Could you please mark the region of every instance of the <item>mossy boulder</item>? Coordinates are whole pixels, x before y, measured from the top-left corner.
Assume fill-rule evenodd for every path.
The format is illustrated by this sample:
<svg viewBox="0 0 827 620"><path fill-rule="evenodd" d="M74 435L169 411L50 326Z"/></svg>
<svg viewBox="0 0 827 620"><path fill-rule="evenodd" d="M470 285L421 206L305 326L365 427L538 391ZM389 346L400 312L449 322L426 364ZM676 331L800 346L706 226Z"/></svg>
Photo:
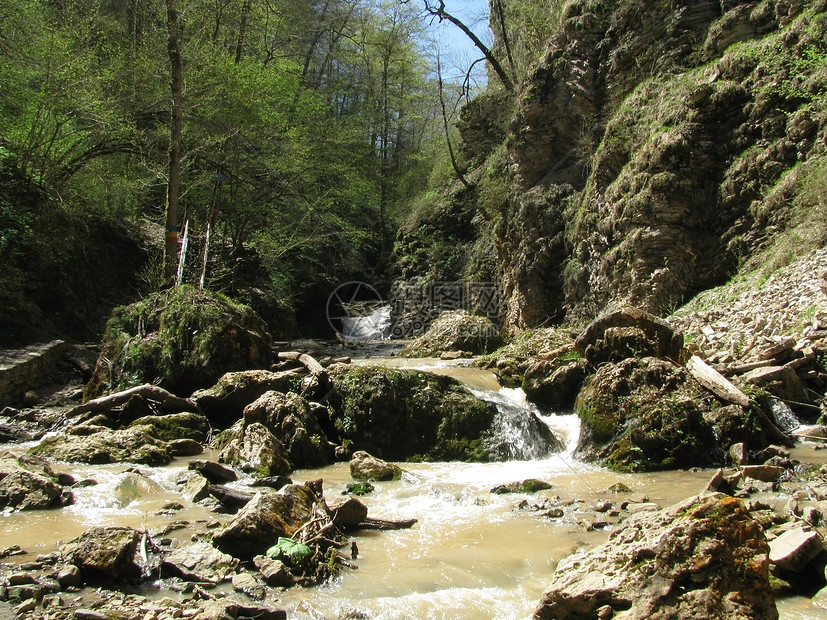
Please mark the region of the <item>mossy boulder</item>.
<svg viewBox="0 0 827 620"><path fill-rule="evenodd" d="M619 471L647 471L712 466L722 463L724 458L711 424L706 421L699 405L701 401L700 388L684 369L666 360L647 357L626 359L618 363L607 363L600 367L577 397L575 409L581 420L581 432L576 454L585 460L603 465Z"/></svg>
<svg viewBox="0 0 827 620"><path fill-rule="evenodd" d="M94 464L102 464L126 462L150 465L165 465L170 463L172 459L168 444L155 438L142 427L129 428L114 431L102 427L93 429L90 434L79 435L66 433L48 437L29 450L30 454L59 461Z"/></svg>
<svg viewBox="0 0 827 620"><path fill-rule="evenodd" d="M533 616L537 620L620 617L638 620L650 618L723 618L745 620L778 618L769 581L769 547L762 526L751 517L740 499L715 494L691 498L664 510L635 516L613 532L606 543L561 560L550 580L550 584Z"/></svg>
<svg viewBox="0 0 827 620"><path fill-rule="evenodd" d="M484 439L495 418L496 407L475 397L454 379L425 372L367 366L346 368L331 375L334 390L328 401L332 422L342 441L350 441L353 449L366 451L380 458L393 461L420 460L445 460L488 461L492 456L486 448Z"/></svg>
<svg viewBox="0 0 827 620"><path fill-rule="evenodd" d="M205 416L189 412L178 413L158 416L144 416L133 422L129 427L145 429L147 433L156 438L168 442L180 439L190 439L202 443L206 442L211 430L209 422Z"/></svg>
<svg viewBox="0 0 827 620"><path fill-rule="evenodd" d="M260 369L225 373L212 387L196 391L191 397L200 410L209 418L212 423L220 428L228 428L242 418L244 409L268 391L287 392L301 384L302 376L293 370L277 372Z"/></svg>
<svg viewBox="0 0 827 620"><path fill-rule="evenodd" d="M477 355L492 352L503 344L498 327L488 318L484 316L473 315L463 310L443 312L431 325L427 332L414 340L406 346L400 354L404 357L421 357L440 356L443 352L458 351L473 355Z"/></svg>
<svg viewBox="0 0 827 620"><path fill-rule="evenodd" d="M271 338L262 319L249 307L235 303L222 295L186 285L158 292L132 305L116 307L107 324L102 342L101 354L92 377L84 390L86 400L111 392L144 383L155 383L178 395L188 396L196 389L209 387L227 372L269 367L271 360Z"/></svg>
<svg viewBox="0 0 827 620"><path fill-rule="evenodd" d="M334 459L333 447L321 426L317 415L327 416L327 409L317 404L312 404L296 393L288 392L267 391L244 409L243 417L230 428L220 433L213 443L213 447L222 449L221 458L225 463L245 469L242 464L250 462L249 451L241 449L242 444L251 441L253 436L273 436L266 443L275 455L272 465L260 470L259 474L263 476L286 474L292 467L309 468L322 466L332 463ZM251 435L250 430L254 427L259 428L258 432ZM279 445L273 450L273 439Z"/></svg>

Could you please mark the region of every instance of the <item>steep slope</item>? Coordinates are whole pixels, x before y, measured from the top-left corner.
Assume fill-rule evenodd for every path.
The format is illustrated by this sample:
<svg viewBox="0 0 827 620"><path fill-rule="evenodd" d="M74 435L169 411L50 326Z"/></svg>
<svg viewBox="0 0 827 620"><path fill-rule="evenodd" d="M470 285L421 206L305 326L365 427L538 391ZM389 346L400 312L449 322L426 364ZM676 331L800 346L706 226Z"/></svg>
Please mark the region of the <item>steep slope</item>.
<svg viewBox="0 0 827 620"><path fill-rule="evenodd" d="M515 97L490 91L464 111L462 129L477 203L478 214L486 218L493 233L498 277L504 298L502 324L513 329L588 318L612 303L631 303L659 313L668 312L705 289L727 280L745 265L756 265L758 253L782 241L789 259L827 242L827 222L824 187L827 177L827 3L823 0L687 1L664 2L572 0L563 5L559 29ZM781 232L798 226L798 242ZM450 210L452 193L443 194L444 210ZM504 136L497 145L491 136Z"/></svg>

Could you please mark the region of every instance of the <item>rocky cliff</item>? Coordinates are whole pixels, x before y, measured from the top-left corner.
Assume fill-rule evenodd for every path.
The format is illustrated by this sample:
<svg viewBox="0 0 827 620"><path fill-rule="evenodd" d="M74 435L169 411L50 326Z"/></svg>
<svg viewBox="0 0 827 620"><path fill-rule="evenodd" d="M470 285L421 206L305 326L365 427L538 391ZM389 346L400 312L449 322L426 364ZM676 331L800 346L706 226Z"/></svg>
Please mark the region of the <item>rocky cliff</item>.
<svg viewBox="0 0 827 620"><path fill-rule="evenodd" d="M476 241L466 242L465 278L479 277L479 255L495 253L495 275L503 293L503 324L514 329L591 317L609 304L629 303L662 314L674 309L701 291L725 281L739 271L772 262L777 266L827 242L825 183L827 169L827 3L823 0L713 0L664 2L574 0L563 4L556 33L515 94L495 90L496 84L464 110L461 127L472 190L446 192L440 212L450 211L452 204L477 226ZM401 261L418 232L402 230ZM475 200L477 218L469 214L469 199Z"/></svg>

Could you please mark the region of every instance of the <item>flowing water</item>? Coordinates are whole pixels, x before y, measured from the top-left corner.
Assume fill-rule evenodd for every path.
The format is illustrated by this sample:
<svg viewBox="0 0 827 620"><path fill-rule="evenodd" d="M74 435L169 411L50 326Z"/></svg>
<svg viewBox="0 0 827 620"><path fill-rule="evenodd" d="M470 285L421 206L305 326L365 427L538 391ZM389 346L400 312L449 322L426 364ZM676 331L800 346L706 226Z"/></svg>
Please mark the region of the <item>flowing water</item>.
<svg viewBox="0 0 827 620"><path fill-rule="evenodd" d="M419 519L412 529L386 532L359 532L351 538L358 546L358 558L335 581L321 587L270 592L267 597L287 610L290 619L376 618L381 619L529 619L540 598L558 561L578 548L600 544L616 525L608 523L605 528L587 532L582 522L594 520L593 504L601 500L619 502L623 497L606 490L618 481L664 507L698 492L712 476L709 471L619 474L575 461L571 454L577 440L579 421L571 414L552 414L541 418L567 446L563 452L537 459L485 464L443 463L405 464L402 480L375 484L376 491L362 498L371 516L390 519ZM57 550L58 541L66 541L95 525L123 525L154 530L179 520L203 527L207 523L229 519L183 500L178 483L186 474L187 460L179 459L163 469L145 467L56 465L54 469L98 481L97 485L75 489L75 503L65 509L6 514L0 517L0 549L16 544L30 553L19 561ZM441 362L390 359L380 360L387 365L418 367L458 377L477 393L505 408L527 409L522 391L500 389L493 375L477 369L452 366ZM296 471L292 478L298 482L323 478L328 502L340 496L351 477L346 462L319 469ZM793 598L778 604L784 620L804 620L827 615L805 598ZM552 484L554 488L537 494L491 494L492 486L536 477ZM544 500L563 507L563 517L549 518L533 507ZM824 452L807 451L795 457L825 461ZM186 541L194 529L187 526L170 534ZM26 446L5 446L21 452ZM171 510L171 501L184 507Z"/></svg>

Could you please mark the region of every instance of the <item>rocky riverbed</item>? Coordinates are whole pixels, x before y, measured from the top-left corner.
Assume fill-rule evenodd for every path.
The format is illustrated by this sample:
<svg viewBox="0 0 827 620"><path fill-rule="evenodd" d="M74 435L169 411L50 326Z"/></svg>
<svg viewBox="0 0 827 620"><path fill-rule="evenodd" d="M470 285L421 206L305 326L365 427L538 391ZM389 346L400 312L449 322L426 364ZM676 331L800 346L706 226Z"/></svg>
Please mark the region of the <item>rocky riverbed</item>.
<svg viewBox="0 0 827 620"><path fill-rule="evenodd" d="M528 479L489 487L489 495L517 492L512 508L539 520L594 533L610 532L607 547L595 539L543 578L548 587L536 610L537 617L645 617L664 606L694 614L776 618L773 600L792 595L827 600L824 540L827 509L827 466L801 455L818 455L827 431L824 400L827 352L827 250L818 250L758 283L741 280L702 295L664 321L630 307L608 312L584 329L556 328L530 333L475 363L492 371L504 384L519 384L536 406L575 407L582 425L574 454L621 472L684 468L700 478L689 498L675 506L649 501L635 488L605 488L599 503L542 489L548 481ZM0 457L0 497L8 519L27 511L64 511L95 479L74 474L66 463L139 463L118 474L139 494L154 484L141 468L165 466L173 459L187 459L193 466L176 481L176 494L211 517L187 519L175 498L162 508L164 525L94 527L39 554L26 553L11 537L1 545L0 613L37 618L284 618L277 593L324 582L359 557L347 534L360 528L412 527L421 515L395 520L374 519L355 495L365 489L356 485L334 503L319 480L296 485L284 476L297 467L316 467L347 458L364 446L393 460L490 460L499 456L488 434L498 415L492 405L477 403L454 382L411 371L348 367L339 350L325 361L320 350L275 354L272 368L227 373L213 386L183 398L151 384L79 404L89 365L76 347L63 368L60 384L28 394L22 407L4 409L3 437L10 449ZM563 449L555 437L547 438L548 454ZM207 445L213 450L213 460L198 457ZM297 549L315 560L290 559ZM400 439L401 427L416 431ZM148 594L146 583L162 584ZM463 317L450 321L462 329Z"/></svg>

